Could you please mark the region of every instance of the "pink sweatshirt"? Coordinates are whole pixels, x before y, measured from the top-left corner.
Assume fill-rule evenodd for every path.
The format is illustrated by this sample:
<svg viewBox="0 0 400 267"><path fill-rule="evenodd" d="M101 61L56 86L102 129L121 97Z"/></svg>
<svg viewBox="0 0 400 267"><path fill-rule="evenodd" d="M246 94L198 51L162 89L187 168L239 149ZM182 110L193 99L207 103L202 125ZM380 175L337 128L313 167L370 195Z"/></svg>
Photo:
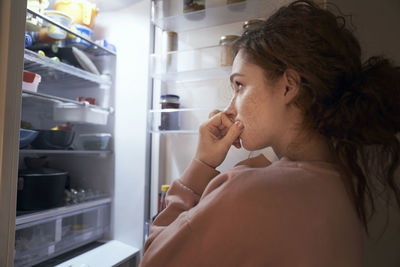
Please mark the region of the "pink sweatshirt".
<svg viewBox="0 0 400 267"><path fill-rule="evenodd" d="M299 162L291 161L287 158L282 158L267 167L259 168L251 168L247 166L238 166L222 174L194 159L180 179L174 182L168 192L166 209L158 215L150 230L150 235L145 245L145 252L140 267L154 266L159 267L167 266L186 267L205 266L209 267L240 266L253 267L260 266L285 267L362 267L362 241L361 226L336 165L323 162Z"/></svg>

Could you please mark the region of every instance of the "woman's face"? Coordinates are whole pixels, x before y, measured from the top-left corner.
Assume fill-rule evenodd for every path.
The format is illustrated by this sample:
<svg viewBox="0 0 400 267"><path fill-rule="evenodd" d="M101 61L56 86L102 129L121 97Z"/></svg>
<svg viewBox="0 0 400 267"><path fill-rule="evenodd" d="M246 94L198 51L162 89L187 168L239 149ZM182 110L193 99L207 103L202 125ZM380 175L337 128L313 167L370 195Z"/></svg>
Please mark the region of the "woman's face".
<svg viewBox="0 0 400 267"><path fill-rule="evenodd" d="M233 97L225 112L231 119L235 121L239 120L244 124L244 129L240 137L243 147L248 150L257 150L272 145L285 129L285 122L286 110L283 90L285 83L283 78L278 78L275 82L267 81L263 71L259 66L246 62L242 49L235 58L232 69L231 82L234 92Z"/></svg>

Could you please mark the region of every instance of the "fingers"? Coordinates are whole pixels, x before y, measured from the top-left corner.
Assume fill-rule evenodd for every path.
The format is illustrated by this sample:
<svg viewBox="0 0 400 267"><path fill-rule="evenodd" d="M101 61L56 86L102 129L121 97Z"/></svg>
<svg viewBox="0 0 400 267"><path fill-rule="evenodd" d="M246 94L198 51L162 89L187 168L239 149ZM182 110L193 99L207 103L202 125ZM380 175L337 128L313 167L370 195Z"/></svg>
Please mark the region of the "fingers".
<svg viewBox="0 0 400 267"><path fill-rule="evenodd" d="M222 139L225 144L230 146L232 144L236 146L236 147L240 146L240 141L238 140L240 135L242 132L244 127L242 122L238 121L236 121L229 129L227 133Z"/></svg>
<svg viewBox="0 0 400 267"><path fill-rule="evenodd" d="M216 115L216 114L221 113L221 111L216 109L214 110L213 111L209 113L208 117L209 119Z"/></svg>
<svg viewBox="0 0 400 267"><path fill-rule="evenodd" d="M209 123L215 127L216 127L221 130L225 128L230 128L234 122L224 113L221 112L217 114L210 118Z"/></svg>
<svg viewBox="0 0 400 267"><path fill-rule="evenodd" d="M234 122L232 118L228 117L225 113L218 110L213 110L209 115L210 119L207 123L207 127L212 134L218 139L222 139L226 136L230 129L234 126ZM238 135L230 144L234 146L239 149L241 148L241 144ZM225 143L227 140L231 140L226 138Z"/></svg>

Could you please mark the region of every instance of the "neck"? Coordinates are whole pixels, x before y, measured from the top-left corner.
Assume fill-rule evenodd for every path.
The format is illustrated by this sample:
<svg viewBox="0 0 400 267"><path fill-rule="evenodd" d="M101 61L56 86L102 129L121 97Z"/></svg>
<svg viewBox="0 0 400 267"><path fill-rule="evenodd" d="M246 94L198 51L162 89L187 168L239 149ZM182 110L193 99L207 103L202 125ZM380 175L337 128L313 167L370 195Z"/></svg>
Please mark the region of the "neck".
<svg viewBox="0 0 400 267"><path fill-rule="evenodd" d="M324 137L318 134L314 133L310 133L301 136L297 135L296 137L287 135L282 137L277 143L272 145L275 152L279 158L286 157L292 160L297 161L321 161L333 163L336 163L335 155L331 151L328 140Z"/></svg>

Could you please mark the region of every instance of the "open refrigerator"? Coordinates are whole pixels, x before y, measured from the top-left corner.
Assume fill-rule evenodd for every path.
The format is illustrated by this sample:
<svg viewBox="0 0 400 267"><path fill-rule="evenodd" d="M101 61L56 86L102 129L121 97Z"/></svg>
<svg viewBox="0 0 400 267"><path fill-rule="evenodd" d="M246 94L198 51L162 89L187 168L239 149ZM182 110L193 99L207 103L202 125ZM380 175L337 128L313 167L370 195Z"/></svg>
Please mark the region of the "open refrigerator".
<svg viewBox="0 0 400 267"><path fill-rule="evenodd" d="M12 221L15 217L15 225L1 228L2 233L11 232L2 255L5 267L13 262L15 266L97 266L134 266L138 264L151 222L158 212L160 188L178 178L192 159L196 149L199 126L213 109L222 109L229 103L232 93L229 82L232 61L226 58L226 46L220 42L222 36L241 35L244 21L266 17L287 1L273 0L202 0L203 6L195 10L187 10L187 1L178 0L95 2L100 9L91 38L61 25L50 17L31 8L26 9L27 3L18 3L14 19L16 24L34 19L41 21L49 32L52 26L65 32L76 42L68 46L63 41L41 46L16 44L13 50L23 61L18 72L25 70L42 76L37 90L25 86L22 90L21 82L6 90L20 90L14 96L21 105L15 108L14 135L18 136L21 119L35 129L49 130L53 128L74 132L73 142L63 149L29 145L19 150L16 140L9 146L17 152L13 163L15 176L9 185L21 191L27 183L19 170L26 169L31 161L45 162L46 167L67 173L63 204L46 209L11 212L5 217ZM232 149L218 170L223 171L249 156L249 151ZM85 137L95 134L99 137L111 137L107 146L90 143L85 145ZM180 105L166 106L160 104L164 98L173 95ZM2 191L3 196L16 199L17 193ZM273 152L268 149L262 152L271 160L275 160ZM17 40L22 40L25 25L19 28ZM50 1L48 9L54 9L55 1ZM9 208L15 210L15 202L10 201ZM72 54L78 62L68 60ZM61 52L67 46L66 55ZM79 48L78 53L72 47Z"/></svg>

